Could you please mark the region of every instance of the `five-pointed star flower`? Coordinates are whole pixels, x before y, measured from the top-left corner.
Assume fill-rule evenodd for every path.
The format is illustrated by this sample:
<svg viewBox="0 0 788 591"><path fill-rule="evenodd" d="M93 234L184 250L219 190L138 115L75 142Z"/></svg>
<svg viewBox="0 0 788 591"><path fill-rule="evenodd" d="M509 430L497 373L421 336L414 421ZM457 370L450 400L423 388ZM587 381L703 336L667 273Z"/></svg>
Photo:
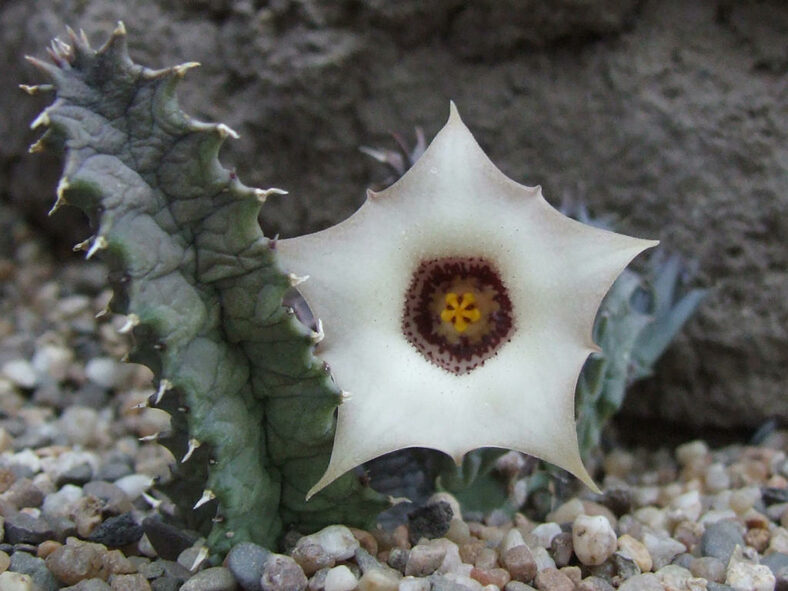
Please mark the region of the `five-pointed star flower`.
<svg viewBox="0 0 788 591"><path fill-rule="evenodd" d="M657 243L589 227L560 214L543 199L540 187L525 187L504 176L484 154L452 105L449 120L414 166L396 183L380 193L370 193L361 208L346 221L320 232L278 242L281 266L297 275L310 275L299 288L315 316L322 320L325 336L317 352L328 364L339 387L351 394L339 407L335 442L327 471L310 492L310 496L348 470L380 455L406 447L427 447L443 451L458 461L471 449L490 446L518 450L560 466L597 489L581 461L575 427L573 398L578 375L588 355L597 349L591 337L597 307L617 276L636 255Z"/></svg>

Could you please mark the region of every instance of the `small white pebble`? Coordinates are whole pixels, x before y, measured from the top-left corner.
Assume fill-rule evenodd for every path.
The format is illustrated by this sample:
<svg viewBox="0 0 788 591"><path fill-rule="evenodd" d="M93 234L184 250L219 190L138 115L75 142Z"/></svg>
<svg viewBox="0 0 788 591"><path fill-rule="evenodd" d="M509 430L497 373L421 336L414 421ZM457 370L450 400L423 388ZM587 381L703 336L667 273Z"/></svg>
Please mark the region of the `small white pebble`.
<svg viewBox="0 0 788 591"><path fill-rule="evenodd" d="M727 571L725 584L729 585L736 591L773 591L776 584L776 579L774 575L768 567L764 565L754 564L742 561L732 561Z"/></svg>
<svg viewBox="0 0 788 591"><path fill-rule="evenodd" d="M606 517L599 515L595 516L579 515L574 521L572 527L572 535L574 552L583 565L593 566L600 565L610 557L617 548L617 536Z"/></svg>
<svg viewBox="0 0 788 591"><path fill-rule="evenodd" d="M4 591L32 591L38 586L34 586L32 578L28 575L15 572L5 571L7 572L0 573L0 588Z"/></svg>
<svg viewBox="0 0 788 591"><path fill-rule="evenodd" d="M142 474L130 474L115 481L114 484L124 492L130 501L134 501L139 497L153 485L154 479L149 476Z"/></svg>
<svg viewBox="0 0 788 591"><path fill-rule="evenodd" d="M553 559L545 548L540 546L538 546L532 549L532 555L537 566L537 570L541 571L547 568L556 568L556 565Z"/></svg>
<svg viewBox="0 0 788 591"><path fill-rule="evenodd" d="M324 585L324 591L351 591L357 587L358 581L348 567L344 565L340 565L332 568L327 572Z"/></svg>
<svg viewBox="0 0 788 591"><path fill-rule="evenodd" d="M692 490L676 497L671 501L668 512L668 519L674 523L685 521L695 521L699 518L702 511L702 505L700 495L697 490Z"/></svg>
<svg viewBox="0 0 788 591"><path fill-rule="evenodd" d="M398 591L430 591L430 587L431 585L428 579L409 576L407 576L399 581Z"/></svg>
<svg viewBox="0 0 788 591"><path fill-rule="evenodd" d="M348 527L341 525L331 525L317 532L305 537L301 540L303 543L312 542L321 546L331 558L337 561L346 560L353 556L360 545L358 541L353 535Z"/></svg>
<svg viewBox="0 0 788 591"><path fill-rule="evenodd" d="M686 466L692 463L703 459L708 455L709 451L708 445L704 441L696 440L684 444L677 447L675 452L676 458L680 465Z"/></svg>
<svg viewBox="0 0 788 591"><path fill-rule="evenodd" d="M24 359L15 359L6 362L0 370L0 373L20 388L31 389L35 387L38 383L38 376L32 364L28 361Z"/></svg>
<svg viewBox="0 0 788 591"><path fill-rule="evenodd" d="M767 553L778 552L784 554L788 554L788 530L784 527L777 527L772 532Z"/></svg>
<svg viewBox="0 0 788 591"><path fill-rule="evenodd" d="M528 537L527 544L533 549L534 546L538 546L544 548L549 548L554 537L562 532L561 528L559 524L552 522L546 522L535 527L527 536Z"/></svg>
<svg viewBox="0 0 788 591"><path fill-rule="evenodd" d="M37 347L35 352L31 361L33 367L38 375L47 375L57 382L61 382L67 378L71 364L74 360L74 354L72 350L66 347L47 343Z"/></svg>
<svg viewBox="0 0 788 591"><path fill-rule="evenodd" d="M730 478L724 465L719 462L715 462L707 467L704 475L704 479L707 491L711 493L716 493L728 489L730 485Z"/></svg>
<svg viewBox="0 0 788 591"><path fill-rule="evenodd" d="M523 545L525 545L524 539L520 531L516 528L511 528L506 534L499 547L499 554L502 555L511 548Z"/></svg>
<svg viewBox="0 0 788 591"><path fill-rule="evenodd" d="M761 491L759 487L752 486L739 489L732 492L730 499L730 508L738 514L740 515L745 513L752 508L761 497Z"/></svg>
<svg viewBox="0 0 788 591"><path fill-rule="evenodd" d="M119 368L119 364L116 360L106 357L97 357L88 361L85 367L85 374L88 379L94 383L105 388L112 388L116 386L120 372Z"/></svg>

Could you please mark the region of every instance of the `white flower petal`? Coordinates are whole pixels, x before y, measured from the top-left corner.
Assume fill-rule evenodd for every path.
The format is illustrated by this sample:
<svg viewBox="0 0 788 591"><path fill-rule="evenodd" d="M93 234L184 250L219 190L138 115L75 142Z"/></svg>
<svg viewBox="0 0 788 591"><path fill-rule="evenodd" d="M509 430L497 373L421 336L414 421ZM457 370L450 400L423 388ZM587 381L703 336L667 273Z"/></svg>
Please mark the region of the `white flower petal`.
<svg viewBox="0 0 788 591"><path fill-rule="evenodd" d="M415 165L394 186L371 196L351 218L322 232L278 242L279 257L286 271L311 278L299 288L326 332L319 353L327 361L338 385L354 395L340 406L334 447L329 467L310 495L357 465L394 450L417 446L442 450L459 462L467 451L484 446L508 448L534 455L568 470L592 488L597 489L582 464L576 439L573 396L578 375L588 354L596 349L590 335L599 304L616 277L638 253L656 244L583 225L560 214L544 200L539 187L525 187L504 176L484 154L452 106L450 119ZM512 303L515 328L510 340L480 366L460 376L429 362L406 338L402 330L405 296L420 262L447 257L480 257L497 266Z"/></svg>

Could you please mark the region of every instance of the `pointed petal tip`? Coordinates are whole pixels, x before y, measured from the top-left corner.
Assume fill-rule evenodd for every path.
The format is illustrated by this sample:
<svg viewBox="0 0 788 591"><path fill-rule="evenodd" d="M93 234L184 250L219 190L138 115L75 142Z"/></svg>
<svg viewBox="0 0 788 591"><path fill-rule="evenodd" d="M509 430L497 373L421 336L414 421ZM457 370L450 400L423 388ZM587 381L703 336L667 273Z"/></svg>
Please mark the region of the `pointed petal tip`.
<svg viewBox="0 0 788 591"><path fill-rule="evenodd" d="M450 110L448 122L456 121L459 122L463 122L460 116L456 105L454 101L450 99Z"/></svg>

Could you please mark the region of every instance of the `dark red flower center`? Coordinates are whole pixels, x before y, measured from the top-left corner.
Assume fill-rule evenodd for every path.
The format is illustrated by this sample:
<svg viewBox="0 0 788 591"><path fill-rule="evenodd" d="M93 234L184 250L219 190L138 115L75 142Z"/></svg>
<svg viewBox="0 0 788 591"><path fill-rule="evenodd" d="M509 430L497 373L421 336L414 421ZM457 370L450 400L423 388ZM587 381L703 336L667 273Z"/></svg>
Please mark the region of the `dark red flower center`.
<svg viewBox="0 0 788 591"><path fill-rule="evenodd" d="M502 345L509 341L515 328L512 315L512 305L498 270L487 260L474 257L448 257L423 261L415 271L405 297L402 329L409 342L432 363L452 373L460 375L468 373L496 354Z"/></svg>

